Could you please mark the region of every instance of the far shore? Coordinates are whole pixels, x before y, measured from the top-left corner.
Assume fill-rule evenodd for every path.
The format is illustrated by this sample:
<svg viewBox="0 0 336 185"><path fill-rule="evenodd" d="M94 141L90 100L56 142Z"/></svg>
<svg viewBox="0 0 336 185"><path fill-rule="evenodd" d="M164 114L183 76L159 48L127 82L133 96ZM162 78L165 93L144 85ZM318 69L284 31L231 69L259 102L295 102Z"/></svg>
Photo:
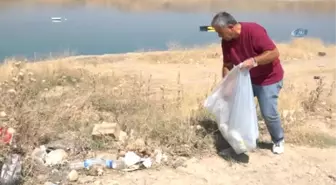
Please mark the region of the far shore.
<svg viewBox="0 0 336 185"><path fill-rule="evenodd" d="M75 0L11 0L13 1L0 0L0 9L20 4L21 5L40 5L42 4L74 7L79 6L85 6L92 5L104 7L108 7L124 11L163 11L186 12L215 12L224 10L231 11L261 12L275 12L284 11L314 13L335 13L336 9L336 2L333 0L297 0L293 1L283 0L278 0L274 1L268 0L257 0L253 1L243 0L241 1L227 0L155 0L157 1L149 0L134 1L132 0L83 0L79 1Z"/></svg>

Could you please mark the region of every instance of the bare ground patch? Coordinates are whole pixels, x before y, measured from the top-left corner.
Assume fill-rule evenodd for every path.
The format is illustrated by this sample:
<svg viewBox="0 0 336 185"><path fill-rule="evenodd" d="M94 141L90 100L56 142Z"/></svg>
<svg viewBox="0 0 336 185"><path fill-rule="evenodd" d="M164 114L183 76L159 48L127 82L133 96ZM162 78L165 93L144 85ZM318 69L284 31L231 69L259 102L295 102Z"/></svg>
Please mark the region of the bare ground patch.
<svg viewBox="0 0 336 185"><path fill-rule="evenodd" d="M135 146L140 139L144 141L143 148L151 154L157 147L162 149L174 159L183 156L188 157L215 153L216 128L212 118L202 107L203 100L211 90L219 81L221 58L217 48L210 46L209 48L166 52L142 53L119 56L115 55L99 57L83 58L79 57L59 59L36 63L28 63L16 61L8 61L1 66L1 97L0 110L6 113L1 119L1 123L15 128L17 132L17 143L24 153L28 156L35 147L55 141L64 140L75 149L70 155L70 159L84 159L91 156L92 152L99 150L111 151L126 150ZM280 45L282 57L286 57L283 63L287 72L284 88L280 97L280 111L282 115L288 143L323 147L335 146L333 130L335 120L333 99L334 95L334 71L317 70L311 74L312 69L320 69L317 64L324 63L324 68L334 69L334 49L330 46L326 57L320 57L314 54L326 48L323 46L308 50L315 55L309 58L304 58L305 40L301 40L301 45ZM93 140L91 136L93 124L104 122L116 122L127 135L127 139L122 142L112 137L104 137L99 140ZM40 172L28 157L25 163L25 169L26 183L41 181L36 179ZM267 139L268 134L260 119L262 138ZM251 154L262 158L262 154ZM287 49L287 47L294 48L294 52ZM4 152L11 148L3 148Z"/></svg>

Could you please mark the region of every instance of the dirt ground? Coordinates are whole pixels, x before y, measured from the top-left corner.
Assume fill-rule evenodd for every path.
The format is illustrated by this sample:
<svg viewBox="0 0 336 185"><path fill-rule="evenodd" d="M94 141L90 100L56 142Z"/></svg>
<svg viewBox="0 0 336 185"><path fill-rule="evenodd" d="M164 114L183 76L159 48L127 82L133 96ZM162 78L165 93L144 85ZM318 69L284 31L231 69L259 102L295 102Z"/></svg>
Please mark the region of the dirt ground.
<svg viewBox="0 0 336 185"><path fill-rule="evenodd" d="M259 149L255 152L250 154L250 160L249 164L241 164L228 162L217 156L210 156L199 159L192 159L188 161L186 167L179 167L176 169L165 168L157 170L145 170L122 175L118 174L107 174L98 180L104 184L112 184L112 179L124 185L159 185L163 184L168 185L224 185L234 185L238 184L245 185L289 184L301 185L305 185L309 184L313 185L336 184L335 149L322 149L302 147L296 147L287 145L285 154L280 156L274 155L268 150Z"/></svg>
<svg viewBox="0 0 336 185"><path fill-rule="evenodd" d="M247 164L243 164L227 161L218 156L205 156L188 160L185 165L176 169L166 168L145 170L128 173L123 175L107 171L107 174L100 178L94 178L95 183L110 184L118 182L123 185L171 185L175 184L182 185L233 185L237 184L246 185L291 184L299 185L314 184L318 185L327 184L336 184L336 147L326 148L296 146L292 144L287 144L285 154L283 155L273 155L269 149L258 149L254 152L250 154L250 162ZM183 64L174 64L156 63L140 62L137 60L128 60L121 62L110 63L107 72L110 70L131 75L138 75L142 73L144 77L151 74L154 84L160 85L173 86L176 82L176 77L179 72L180 74L181 83L185 85L185 89L191 93L203 86L207 89L213 79L213 75L220 75L220 69L221 63L216 59L204 62L200 61L195 63ZM330 84L335 78L335 57L322 57L310 60L288 60L283 61L283 65L286 72L285 81L297 85L297 87L302 87L306 84L311 87L314 83L314 76L325 77L325 81ZM329 134L335 136L334 129L329 127L328 124L320 120L309 120L305 123L307 129L312 130L317 129L325 134ZM333 96L332 101L336 100Z"/></svg>
<svg viewBox="0 0 336 185"><path fill-rule="evenodd" d="M103 176L88 176L81 173L77 182L68 183L64 174L59 179L67 184L138 185L181 184L206 185L232 185L236 184L247 185L290 184L301 185L312 184L317 185L336 184L335 131L336 126L335 101L335 46L324 46L322 43L305 39L297 42L278 44L285 73L284 86L279 99L279 107L284 123L287 144L283 155L273 155L269 148L261 147L249 154L249 163L240 163L230 160L225 160L214 153L212 140L208 143L205 136L197 134L192 121L185 121L187 116L191 117L194 110L200 110L199 106L206 97L206 93L221 80L220 73L222 62L219 44L200 48L153 52L132 53L113 55L91 56L76 56L33 63L25 63L7 60L0 68L2 86L1 107L7 114L5 123L17 129L27 152L43 144L40 138L45 138L49 141L64 139L80 141L79 148L89 148L88 150L97 150L93 144L100 144L99 150L110 150L104 146L116 149L124 146L113 140L108 140L92 144L92 125L104 121L110 122L115 121L123 128L130 139L146 139L151 142L150 147L160 147L178 152L182 146L195 153L188 154L196 158L187 159L175 169L164 166L120 174L111 170L104 170ZM177 108L170 98L162 99L162 89L166 89L167 96L183 90L183 105ZM137 85L144 86L153 97L141 100L139 88L130 88ZM269 141L268 133L261 129L261 141ZM297 114L288 121L284 113L293 111ZM51 179L46 175L41 174L41 185ZM163 103L168 107L163 112L159 106L151 105ZM33 180L44 171L34 173L29 169ZM202 144L202 148L194 147L196 143L193 139L198 140ZM11 94L11 81L13 81L16 95ZM303 102L315 108L303 109ZM136 138L132 138L131 129L138 134ZM174 163L175 158L168 158L169 163ZM325 56L319 56L317 52L325 52ZM174 153L173 157L181 157L181 155ZM50 169L51 174L56 173L54 169ZM121 93L113 92L121 89ZM133 78L134 82L126 81ZM115 120L116 115L121 119ZM19 72L16 76L16 67ZM173 105L170 110L168 105Z"/></svg>

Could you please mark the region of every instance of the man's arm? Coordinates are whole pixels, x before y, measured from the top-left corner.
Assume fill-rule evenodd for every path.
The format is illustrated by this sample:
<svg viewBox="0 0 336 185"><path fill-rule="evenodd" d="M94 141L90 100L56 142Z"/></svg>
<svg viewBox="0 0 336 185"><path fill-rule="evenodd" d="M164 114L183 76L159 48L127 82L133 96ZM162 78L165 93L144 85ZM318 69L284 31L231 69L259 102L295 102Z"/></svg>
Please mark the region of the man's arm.
<svg viewBox="0 0 336 185"><path fill-rule="evenodd" d="M226 51L226 48L223 40L222 39L221 45L223 57L222 75L222 78L224 78L229 72L233 67L233 64L231 63Z"/></svg>
<svg viewBox="0 0 336 185"><path fill-rule="evenodd" d="M263 27L261 27L257 30L254 30L252 34L252 42L254 46L255 49L260 53L262 53L259 55L254 57L255 62L259 65L263 65L271 63L279 57L279 52L276 46L273 42L268 35L266 31Z"/></svg>
<svg viewBox="0 0 336 185"><path fill-rule="evenodd" d="M272 49L274 50L267 50L263 52L263 53L259 55L254 57L254 59L258 66L259 65L263 65L271 63L279 57L279 52L277 48Z"/></svg>
<svg viewBox="0 0 336 185"><path fill-rule="evenodd" d="M224 64L223 62L222 73L222 78L224 78L229 72L232 68L233 67L232 63L226 62Z"/></svg>

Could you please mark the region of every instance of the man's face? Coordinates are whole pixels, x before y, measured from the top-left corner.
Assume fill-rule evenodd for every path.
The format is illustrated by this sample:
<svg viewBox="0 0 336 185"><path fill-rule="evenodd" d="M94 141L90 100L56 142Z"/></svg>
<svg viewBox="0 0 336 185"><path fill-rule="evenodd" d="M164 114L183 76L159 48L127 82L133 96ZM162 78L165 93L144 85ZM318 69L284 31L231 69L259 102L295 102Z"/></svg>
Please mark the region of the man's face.
<svg viewBox="0 0 336 185"><path fill-rule="evenodd" d="M219 37L226 41L229 41L233 39L233 31L231 27L231 26L222 27L216 26L214 28L216 32L217 32Z"/></svg>

